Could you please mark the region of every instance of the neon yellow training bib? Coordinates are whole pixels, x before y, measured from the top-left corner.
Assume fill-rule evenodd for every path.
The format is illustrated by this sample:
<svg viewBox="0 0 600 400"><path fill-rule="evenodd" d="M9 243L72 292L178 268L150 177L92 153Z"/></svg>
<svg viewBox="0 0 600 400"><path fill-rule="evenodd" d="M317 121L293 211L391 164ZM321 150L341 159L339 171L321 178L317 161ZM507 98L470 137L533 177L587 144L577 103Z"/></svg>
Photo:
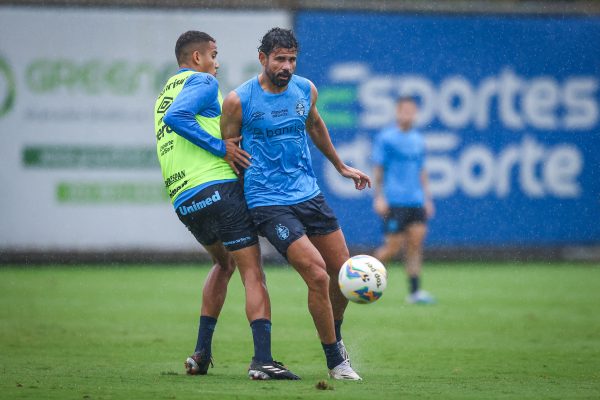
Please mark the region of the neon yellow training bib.
<svg viewBox="0 0 600 400"><path fill-rule="evenodd" d="M183 71L170 78L161 92L155 104L155 130L157 142L157 153L160 164L165 185L172 204L181 192L209 182L230 179L237 179L235 174L225 160L201 148L174 132L163 121L164 114L181 91L187 79L193 74L198 73L193 71ZM196 115L196 119L202 128L214 137L221 139L220 126L220 116L210 118ZM219 90L218 95L219 104L222 105L222 96Z"/></svg>

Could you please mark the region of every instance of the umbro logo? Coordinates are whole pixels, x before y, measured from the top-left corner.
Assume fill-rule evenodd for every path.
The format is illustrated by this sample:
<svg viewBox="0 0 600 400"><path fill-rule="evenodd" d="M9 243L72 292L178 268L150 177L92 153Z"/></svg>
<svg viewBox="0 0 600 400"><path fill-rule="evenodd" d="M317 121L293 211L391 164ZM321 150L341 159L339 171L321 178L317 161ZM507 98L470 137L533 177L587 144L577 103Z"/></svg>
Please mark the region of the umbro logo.
<svg viewBox="0 0 600 400"><path fill-rule="evenodd" d="M157 110L157 113L161 114L166 112L172 103L173 102L173 98L171 97L164 97Z"/></svg>
<svg viewBox="0 0 600 400"><path fill-rule="evenodd" d="M263 120L264 118L265 113L260 111L256 111L258 112L253 113L251 117L252 120Z"/></svg>

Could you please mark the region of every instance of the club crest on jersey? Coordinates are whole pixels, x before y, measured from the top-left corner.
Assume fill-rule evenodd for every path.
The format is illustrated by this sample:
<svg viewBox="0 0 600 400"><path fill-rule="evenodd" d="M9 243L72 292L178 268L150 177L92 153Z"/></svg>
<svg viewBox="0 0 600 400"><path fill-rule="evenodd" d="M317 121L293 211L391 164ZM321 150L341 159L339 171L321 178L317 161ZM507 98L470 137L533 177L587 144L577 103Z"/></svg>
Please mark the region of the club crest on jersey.
<svg viewBox="0 0 600 400"><path fill-rule="evenodd" d="M275 228L277 235L278 236L280 240L286 240L289 236L289 229L285 226L281 224L277 224Z"/></svg>
<svg viewBox="0 0 600 400"><path fill-rule="evenodd" d="M299 100L296 105L296 109L295 107L296 113L300 116L306 115L305 114L305 107L302 101L300 100Z"/></svg>

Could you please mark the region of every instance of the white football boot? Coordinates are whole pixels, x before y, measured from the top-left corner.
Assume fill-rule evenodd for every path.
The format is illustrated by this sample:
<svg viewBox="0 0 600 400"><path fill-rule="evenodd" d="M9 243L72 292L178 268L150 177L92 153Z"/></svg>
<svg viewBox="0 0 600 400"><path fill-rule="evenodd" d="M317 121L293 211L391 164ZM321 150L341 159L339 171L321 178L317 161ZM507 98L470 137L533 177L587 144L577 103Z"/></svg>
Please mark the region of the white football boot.
<svg viewBox="0 0 600 400"><path fill-rule="evenodd" d="M436 299L428 292L424 290L419 290L414 293L407 296L406 301L409 304L413 304L428 305L436 303Z"/></svg>
<svg viewBox="0 0 600 400"><path fill-rule="evenodd" d="M362 378L351 368L349 360L344 360L344 361L329 371L329 376L334 379L339 380L362 380Z"/></svg>

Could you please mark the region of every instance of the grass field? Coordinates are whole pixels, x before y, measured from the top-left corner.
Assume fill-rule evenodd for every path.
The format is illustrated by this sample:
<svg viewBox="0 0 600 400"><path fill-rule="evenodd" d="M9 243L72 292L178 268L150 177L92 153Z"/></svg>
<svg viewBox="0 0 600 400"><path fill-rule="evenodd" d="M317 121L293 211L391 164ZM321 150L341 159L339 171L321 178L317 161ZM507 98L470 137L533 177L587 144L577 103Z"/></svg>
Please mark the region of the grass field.
<svg viewBox="0 0 600 400"><path fill-rule="evenodd" d="M273 304L273 354L304 378L300 381L249 381L245 374L252 352L252 340L243 307L243 293L238 274L232 282L225 307L215 333L213 348L215 366L206 377L186 377L182 363L195 344L201 284L208 270L206 266L88 267L0 268L0 399L429 399L600 399L600 266L555 264L480 265L476 264L427 265L425 284L440 300L435 306L405 306L405 278L398 264L389 268L389 286L381 301L372 305L349 305L343 332L354 366L363 377L363 382L332 382L333 390L318 391L314 384L327 377L324 357L306 306L306 290L298 275L288 268L268 267L266 271Z"/></svg>

